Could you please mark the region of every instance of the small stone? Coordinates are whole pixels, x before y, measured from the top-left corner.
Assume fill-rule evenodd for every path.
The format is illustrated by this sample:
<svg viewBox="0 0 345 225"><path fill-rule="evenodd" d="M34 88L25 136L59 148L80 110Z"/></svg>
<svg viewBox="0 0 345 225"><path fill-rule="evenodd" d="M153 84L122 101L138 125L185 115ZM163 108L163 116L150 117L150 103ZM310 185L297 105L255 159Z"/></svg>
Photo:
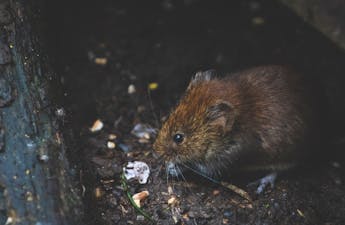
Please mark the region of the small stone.
<svg viewBox="0 0 345 225"><path fill-rule="evenodd" d="M97 187L96 186L95 190L94 194L95 192L95 197L98 198L100 198L102 196L102 192L101 188Z"/></svg>
<svg viewBox="0 0 345 225"><path fill-rule="evenodd" d="M136 91L136 89L134 85L132 84L128 86L128 94L134 94Z"/></svg>
<svg viewBox="0 0 345 225"><path fill-rule="evenodd" d="M126 153L128 153L131 149L131 147L125 144L121 143L118 144L118 145L121 150Z"/></svg>
<svg viewBox="0 0 345 225"><path fill-rule="evenodd" d="M149 90L156 90L158 87L158 83L154 82L150 83L148 86Z"/></svg>
<svg viewBox="0 0 345 225"><path fill-rule="evenodd" d="M107 142L107 146L109 149L113 149L117 146L116 145L114 142L110 141Z"/></svg>
<svg viewBox="0 0 345 225"><path fill-rule="evenodd" d="M32 202L34 199L34 197L32 193L28 191L27 193L26 191L25 197L26 195L26 200L30 202Z"/></svg>
<svg viewBox="0 0 345 225"><path fill-rule="evenodd" d="M42 155L41 154L39 158L41 162L48 162L49 158L49 156L45 154Z"/></svg>
<svg viewBox="0 0 345 225"><path fill-rule="evenodd" d="M102 65L103 66L107 64L108 60L107 58L103 57L97 57L94 59L94 63L98 65Z"/></svg>
<svg viewBox="0 0 345 225"><path fill-rule="evenodd" d="M149 125L147 124L143 124L139 123L135 125L131 132L134 135L138 138L141 138L150 139L152 135L156 134L157 131Z"/></svg>
<svg viewBox="0 0 345 225"><path fill-rule="evenodd" d="M146 218L142 215L137 215L137 216L136 220L139 221L144 221L145 219Z"/></svg>
<svg viewBox="0 0 345 225"><path fill-rule="evenodd" d="M116 139L118 137L114 134L109 134L108 136L108 140L111 140L112 141Z"/></svg>
<svg viewBox="0 0 345 225"><path fill-rule="evenodd" d="M233 212L229 209L225 209L223 213L223 216L228 219L233 216Z"/></svg>
<svg viewBox="0 0 345 225"><path fill-rule="evenodd" d="M95 132L100 131L103 127L104 126L103 122L99 119L97 119L93 124L91 128L89 130L94 133Z"/></svg>
<svg viewBox="0 0 345 225"><path fill-rule="evenodd" d="M176 205L177 203L178 202L176 197L174 196L172 196L172 197L168 199L167 203L169 204L167 205Z"/></svg>
<svg viewBox="0 0 345 225"><path fill-rule="evenodd" d="M168 193L169 195L173 194L173 188L170 186L168 186Z"/></svg>
<svg viewBox="0 0 345 225"><path fill-rule="evenodd" d="M5 223L5 225L8 225L13 224L14 220L13 217L8 217Z"/></svg>
<svg viewBox="0 0 345 225"><path fill-rule="evenodd" d="M139 105L137 108L137 112L140 113L144 112L146 109L146 107L142 105Z"/></svg>
<svg viewBox="0 0 345 225"><path fill-rule="evenodd" d="M149 192L147 191L144 191L137 193L132 196L132 198L138 207L141 207L141 201L147 198L148 195L149 197Z"/></svg>

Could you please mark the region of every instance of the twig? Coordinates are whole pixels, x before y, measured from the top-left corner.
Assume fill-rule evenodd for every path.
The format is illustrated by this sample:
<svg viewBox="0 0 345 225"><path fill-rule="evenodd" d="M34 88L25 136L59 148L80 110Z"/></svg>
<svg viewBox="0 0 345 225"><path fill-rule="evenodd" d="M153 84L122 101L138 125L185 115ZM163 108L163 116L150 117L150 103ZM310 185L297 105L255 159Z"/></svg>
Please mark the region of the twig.
<svg viewBox="0 0 345 225"><path fill-rule="evenodd" d="M147 213L138 206L133 199L132 195L129 190L124 173L122 173L121 176L121 183L124 190L129 200L132 205L136 210L136 211L142 215L147 219L152 222L153 225L155 222L155 220Z"/></svg>
<svg viewBox="0 0 345 225"><path fill-rule="evenodd" d="M220 185L234 192L239 195L243 198L251 202L252 202L252 200L249 194L244 190L234 185L227 182L222 181L221 180Z"/></svg>

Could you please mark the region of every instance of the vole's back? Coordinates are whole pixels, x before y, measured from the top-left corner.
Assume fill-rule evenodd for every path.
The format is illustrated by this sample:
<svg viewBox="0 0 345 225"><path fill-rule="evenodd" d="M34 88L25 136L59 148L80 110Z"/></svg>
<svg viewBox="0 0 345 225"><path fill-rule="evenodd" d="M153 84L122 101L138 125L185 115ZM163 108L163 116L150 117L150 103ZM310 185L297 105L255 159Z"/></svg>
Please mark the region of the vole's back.
<svg viewBox="0 0 345 225"><path fill-rule="evenodd" d="M227 78L227 82L236 83L241 99L236 107L239 110L237 119L238 139L243 142L244 146L248 144L248 148L257 149L257 153L255 157L248 155L248 162L248 168L255 167L282 169L293 165L308 155L308 152L313 150L313 139L318 135L315 129L316 124L319 117L316 102L312 97L311 87L301 76L283 67L277 66L272 66L268 67L260 67L245 71Z"/></svg>
<svg viewBox="0 0 345 225"><path fill-rule="evenodd" d="M319 112L312 94L309 83L305 81L296 73L284 67L276 66L266 66L244 71L221 79L210 77L209 72L199 73L191 82L186 92L175 109L163 125L154 144L156 151L163 155L166 161L173 164L186 164L209 175L221 174L225 171L243 169L271 169L275 170L289 168L307 157L313 149L318 138Z"/></svg>

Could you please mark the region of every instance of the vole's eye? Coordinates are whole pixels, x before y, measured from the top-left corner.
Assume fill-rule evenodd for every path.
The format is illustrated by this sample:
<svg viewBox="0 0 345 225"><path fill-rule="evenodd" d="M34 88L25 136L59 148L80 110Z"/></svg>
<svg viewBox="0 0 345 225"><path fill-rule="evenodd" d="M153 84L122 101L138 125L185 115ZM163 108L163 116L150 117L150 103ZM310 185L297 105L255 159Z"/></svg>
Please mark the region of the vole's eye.
<svg viewBox="0 0 345 225"><path fill-rule="evenodd" d="M178 144L182 143L184 139L184 135L179 133L175 134L173 137L173 141Z"/></svg>

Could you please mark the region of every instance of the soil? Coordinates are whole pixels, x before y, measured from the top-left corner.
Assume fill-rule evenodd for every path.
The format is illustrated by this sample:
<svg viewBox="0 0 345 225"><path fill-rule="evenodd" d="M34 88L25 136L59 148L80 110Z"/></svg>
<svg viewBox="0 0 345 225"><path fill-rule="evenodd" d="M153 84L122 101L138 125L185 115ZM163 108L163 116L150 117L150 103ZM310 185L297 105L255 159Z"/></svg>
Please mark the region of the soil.
<svg viewBox="0 0 345 225"><path fill-rule="evenodd" d="M146 189L150 194L142 203L142 209L158 224L333 224L345 224L345 216L344 157L341 143L334 144L344 129L344 106L338 102L345 96L343 92L345 67L345 54L321 34L313 29L285 7L273 0L233 1L200 1L196 0L172 1L148 1L132 0L128 1L58 1L49 5L47 13L48 35L47 44L64 88L63 99L57 107L63 107L66 112L63 123L66 129L65 138L69 144L68 154L78 180L85 204L85 224L150 224L151 222L138 213L128 199L121 177L122 169L130 161L144 161L149 165L151 173L147 184L140 184L135 180L126 181L131 195ZM164 166L152 149L154 134L148 139L139 139L130 132L136 124L147 124L157 129L181 96L191 77L196 71L214 68L222 76L226 73L262 64L289 64L306 74L320 80L323 85L319 92L325 92L330 102L329 108L332 139L325 150L328 160L311 168L300 168L281 176L274 187L257 196L247 184L260 177L246 175L229 181L248 191L254 200L250 202L225 188L193 174L180 179L171 179L166 176ZM92 133L89 129L97 118L105 124L100 131ZM107 146L110 133L116 135L114 150ZM131 85L135 85L135 92L130 94L127 89ZM151 83L157 83L159 87L150 89Z"/></svg>

